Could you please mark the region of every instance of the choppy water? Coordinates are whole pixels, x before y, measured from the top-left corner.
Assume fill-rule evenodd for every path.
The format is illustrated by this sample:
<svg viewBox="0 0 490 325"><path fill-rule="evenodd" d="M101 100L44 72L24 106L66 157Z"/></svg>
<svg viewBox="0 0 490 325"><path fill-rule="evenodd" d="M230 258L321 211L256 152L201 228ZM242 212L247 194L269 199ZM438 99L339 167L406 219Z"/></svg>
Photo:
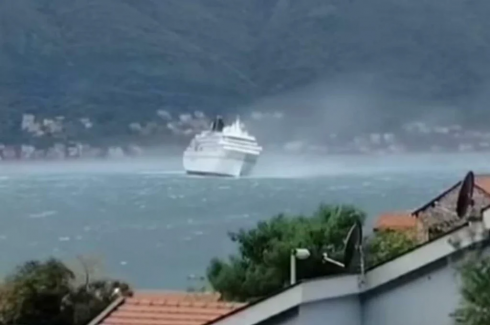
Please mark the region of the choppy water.
<svg viewBox="0 0 490 325"><path fill-rule="evenodd" d="M52 255L71 260L78 254L96 256L104 261L106 274L123 277L138 287L181 289L189 285L188 274L202 275L210 258L214 256L225 256L235 250L226 236L228 231L250 226L279 212L309 213L321 203L353 203L366 210L371 217L366 224L372 226L372 217L381 212L415 208L458 180L469 167L479 172L487 172L488 155L458 156L437 158L410 156L393 158L369 158L354 157L329 160L330 167L319 173L319 169L305 164L285 167L284 161L264 162L257 172L257 176L243 179L230 179L186 177L177 170L173 172L159 164L129 163L123 166L106 164L102 167L83 167L72 168L68 165L44 166L35 165L5 166L0 173L0 243L2 248L0 272L8 272L18 263L29 259L46 257Z"/></svg>

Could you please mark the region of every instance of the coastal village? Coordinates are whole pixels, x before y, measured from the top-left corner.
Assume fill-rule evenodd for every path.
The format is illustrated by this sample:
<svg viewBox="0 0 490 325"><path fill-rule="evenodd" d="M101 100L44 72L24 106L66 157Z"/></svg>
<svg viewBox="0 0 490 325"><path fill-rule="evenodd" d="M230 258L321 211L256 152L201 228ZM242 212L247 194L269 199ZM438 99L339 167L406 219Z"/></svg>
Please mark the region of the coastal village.
<svg viewBox="0 0 490 325"><path fill-rule="evenodd" d="M327 279L312 279L298 285L293 285L274 295L249 304L225 302L221 301L219 295L212 293L195 293L155 291L135 291L132 295L119 298L89 324L92 325L163 325L246 324L250 325L261 324L321 324L313 320L324 320L331 317L339 317L346 320L334 322L336 324L371 324L371 322L357 320L353 322L347 321L351 315L335 304L340 310L341 315L337 316L335 312L328 308L328 301L335 300L336 290L341 295L354 294L357 289L342 287L349 276L340 276ZM387 212L378 216L373 231L387 230L406 232L418 239L419 246L403 255L374 268L372 277L367 276L368 285L396 282L401 278L407 278L404 283L413 279L421 267L414 264L422 263L433 264L440 260L443 248L449 251L443 254L450 254L448 247L443 247L442 241L447 235L458 231L467 224L468 220L456 218L450 212L455 210L462 180L449 188L443 189L437 197L428 199L426 203L409 211ZM476 210L484 212L490 205L490 175L476 175L474 184L473 195ZM441 300L432 313L437 314L437 318L447 321L431 323L430 317L420 312L426 321L413 323L422 324L449 324L444 305L446 291L439 287L431 292L431 299ZM314 303L324 303L324 312L319 311L306 323L308 307ZM430 273L427 279L440 286L441 282L436 278L445 276ZM294 317L295 322L290 322L293 309L303 311L303 303L305 312ZM414 308L419 308L416 301L427 301L423 298L412 295ZM409 301L405 300L403 307L410 312ZM297 299L293 294L301 286L303 286ZM422 285L431 290L431 283ZM391 313L388 309L382 313ZM387 321L378 323L391 324Z"/></svg>
<svg viewBox="0 0 490 325"><path fill-rule="evenodd" d="M124 126L117 126L125 136L118 136L115 141L104 143L97 142L98 134L105 132L103 127L89 117L81 117L75 120L70 120L63 116L47 117L40 117L33 114L23 114L19 124L14 126L18 134L10 141L0 142L0 160L54 160L96 158L118 158L139 156L144 155L148 139L161 146L177 143L185 145L193 135L209 127L210 119L201 111L175 115L164 109L155 111L154 118L146 122L133 121ZM289 139L278 135L272 137L283 142L273 143L266 142L271 135L261 134L272 127L280 129L280 125L286 117L279 113L269 114L253 112L246 121L268 149L292 153L319 154L389 154L416 151L443 152L478 152L490 150L490 133L476 130L466 130L458 125L431 125L418 121L407 123L399 130L388 132L366 132L345 138L335 133L327 133L311 139Z"/></svg>
<svg viewBox="0 0 490 325"><path fill-rule="evenodd" d="M197 111L192 114L181 114L177 121L172 121L171 114L164 110L158 110L155 115L155 121L146 123L132 122L126 126L126 131L133 141L126 140L114 141L120 144L109 144L91 143L83 138L94 138L93 134L100 132L100 127L88 117L82 117L75 121L68 120L63 116L48 118L41 118L31 114L23 114L19 127L23 140L16 140L17 144L7 143L0 143L0 160L56 160L102 158L119 158L139 156L144 153L144 146L137 143L151 136L164 138L170 134L181 137L188 137L208 127L209 122L202 112Z"/></svg>

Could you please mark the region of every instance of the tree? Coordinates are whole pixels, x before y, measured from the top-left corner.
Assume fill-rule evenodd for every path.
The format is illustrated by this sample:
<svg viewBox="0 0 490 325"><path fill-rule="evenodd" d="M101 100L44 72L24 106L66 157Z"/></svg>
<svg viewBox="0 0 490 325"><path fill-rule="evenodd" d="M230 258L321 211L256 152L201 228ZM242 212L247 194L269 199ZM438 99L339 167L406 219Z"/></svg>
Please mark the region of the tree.
<svg viewBox="0 0 490 325"><path fill-rule="evenodd" d="M79 325L84 325L98 315L111 303L120 295L115 292L119 291L121 295L126 296L131 294L130 287L125 283L119 281L109 280L101 280L93 280L86 284L78 286L72 289L70 293L64 297L62 307L70 315L70 324Z"/></svg>
<svg viewBox="0 0 490 325"><path fill-rule="evenodd" d="M337 266L323 262L322 255L325 251L335 258L341 257L345 237L350 227L357 221L363 222L366 214L352 206L339 206L321 205L311 217L278 215L267 221L259 222L256 228L248 230L241 230L229 234L231 240L238 244L238 254L232 256L226 261L214 258L207 269L207 277L213 288L220 293L225 300L248 301L268 295L288 285L289 275L290 251L295 248L308 248L312 255L306 260L298 261L297 279L305 279L334 274L341 271Z"/></svg>
<svg viewBox="0 0 490 325"><path fill-rule="evenodd" d="M13 324L34 325L46 324L53 325L78 325L85 324L99 313L116 298L115 289L119 288L122 294L129 294L131 290L127 284L111 280L93 280L88 275L84 277L85 281L81 284L77 284L77 280L74 272L59 260L51 258L45 261L30 261L23 264L7 277L0 288L0 323L7 325Z"/></svg>
<svg viewBox="0 0 490 325"><path fill-rule="evenodd" d="M461 293L462 299L460 306L456 311L453 316L457 324L466 325L485 325L490 324L490 257L485 257L477 260L473 259L463 265L460 272L462 283Z"/></svg>
<svg viewBox="0 0 490 325"><path fill-rule="evenodd" d="M100 259L94 256L78 256L77 259L81 267L81 271L74 267L72 269L77 278L72 285L72 289L69 295L65 296L62 307L69 311L75 325L88 323L92 319L101 313L118 295L114 294L118 290L120 295L127 296L131 294L131 290L128 284L115 280L105 279L100 275L102 263Z"/></svg>
<svg viewBox="0 0 490 325"><path fill-rule="evenodd" d="M365 251L366 260L367 266L374 266L400 255L406 252L418 244L416 237L412 233L405 231L387 230L380 230L368 239Z"/></svg>
<svg viewBox="0 0 490 325"><path fill-rule="evenodd" d="M75 275L59 261L54 259L50 259L44 262L34 261L29 261L18 267L14 273L7 277L0 293L0 312L1 322L5 324L52 324L54 325L67 323L67 316L60 309L63 297L69 294L71 289L70 285Z"/></svg>

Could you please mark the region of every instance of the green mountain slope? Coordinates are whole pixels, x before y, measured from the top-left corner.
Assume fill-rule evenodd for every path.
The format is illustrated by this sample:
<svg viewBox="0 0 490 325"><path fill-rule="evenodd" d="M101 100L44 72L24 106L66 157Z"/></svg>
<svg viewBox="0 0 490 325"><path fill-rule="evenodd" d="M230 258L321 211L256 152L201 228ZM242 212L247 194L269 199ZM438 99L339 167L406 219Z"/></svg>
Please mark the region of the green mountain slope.
<svg viewBox="0 0 490 325"><path fill-rule="evenodd" d="M490 71L490 4L482 0L451 0L440 2L421 0L307 0L301 1L283 0L61 0L5 0L0 3L0 135L5 137L13 132L22 113L29 112L41 116L63 115L70 119L88 116L106 128L107 135L118 135L127 131L127 125L133 121L147 121L154 118L156 110L163 108L174 112L200 109L212 113L246 105L265 96L280 94L311 83L359 73L376 75L374 82L384 91L396 96L451 103L470 103L460 110L468 111L468 121L481 121L481 106L471 105L471 99L485 91ZM402 108L391 107L385 115L396 116Z"/></svg>

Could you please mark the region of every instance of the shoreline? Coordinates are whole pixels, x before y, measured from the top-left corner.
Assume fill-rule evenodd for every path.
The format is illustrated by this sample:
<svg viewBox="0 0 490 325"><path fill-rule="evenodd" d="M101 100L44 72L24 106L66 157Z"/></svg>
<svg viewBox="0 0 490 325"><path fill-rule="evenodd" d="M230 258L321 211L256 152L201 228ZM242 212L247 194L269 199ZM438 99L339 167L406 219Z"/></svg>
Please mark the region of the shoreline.
<svg viewBox="0 0 490 325"><path fill-rule="evenodd" d="M322 159L363 157L368 158L417 157L415 156L426 157L462 156L481 155L490 154L490 151L455 151L439 152L423 151L401 152L371 152L373 153L359 152L331 153L312 153L290 152L265 152L261 157L290 157L293 159L297 159L314 157ZM110 157L71 157L55 159L44 158L16 158L0 159L0 165L55 164L69 164L82 163L105 162L130 162L172 159L182 159L181 155L177 152L173 152L170 154L161 153L153 154L145 154L132 156Z"/></svg>

